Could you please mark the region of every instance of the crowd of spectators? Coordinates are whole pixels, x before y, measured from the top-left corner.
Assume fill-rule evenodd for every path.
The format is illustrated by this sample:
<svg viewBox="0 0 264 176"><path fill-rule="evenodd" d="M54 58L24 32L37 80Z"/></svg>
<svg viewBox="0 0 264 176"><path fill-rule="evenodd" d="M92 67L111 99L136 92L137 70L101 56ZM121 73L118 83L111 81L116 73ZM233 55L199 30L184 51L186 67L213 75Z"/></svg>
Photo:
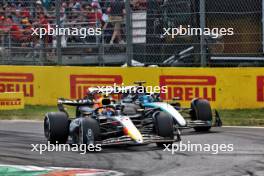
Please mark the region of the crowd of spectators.
<svg viewBox="0 0 264 176"><path fill-rule="evenodd" d="M32 28L48 28L48 26L56 26L56 5L55 0L6 0L1 2L0 3L0 47L6 45L16 46L29 47L37 47L41 45L48 46L52 46L56 45L56 36L45 36L42 40L37 36L32 35ZM125 39L124 35L121 35L125 32L124 29L125 1L123 0L61 0L60 9L60 21L62 27L83 27L90 28L101 27L103 30L105 38L105 42L110 44L117 43L124 43ZM74 36L62 36L62 46L66 47L68 43L77 43L79 42L84 43L95 42L95 37L88 37L84 39ZM140 0L135 0L135 6L141 7Z"/></svg>

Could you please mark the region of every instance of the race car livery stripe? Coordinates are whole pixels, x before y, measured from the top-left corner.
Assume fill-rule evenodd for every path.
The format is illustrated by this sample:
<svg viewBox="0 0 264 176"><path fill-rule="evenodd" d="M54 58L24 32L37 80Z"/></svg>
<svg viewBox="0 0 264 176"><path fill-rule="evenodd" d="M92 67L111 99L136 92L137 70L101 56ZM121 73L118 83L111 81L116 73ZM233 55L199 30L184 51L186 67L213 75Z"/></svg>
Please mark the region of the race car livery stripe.
<svg viewBox="0 0 264 176"><path fill-rule="evenodd" d="M179 125L183 127L186 126L186 122L185 120L179 112L173 107L169 104L168 103L160 102L157 102L153 103L148 103L143 105L147 107L159 108L164 111L168 113L177 121Z"/></svg>

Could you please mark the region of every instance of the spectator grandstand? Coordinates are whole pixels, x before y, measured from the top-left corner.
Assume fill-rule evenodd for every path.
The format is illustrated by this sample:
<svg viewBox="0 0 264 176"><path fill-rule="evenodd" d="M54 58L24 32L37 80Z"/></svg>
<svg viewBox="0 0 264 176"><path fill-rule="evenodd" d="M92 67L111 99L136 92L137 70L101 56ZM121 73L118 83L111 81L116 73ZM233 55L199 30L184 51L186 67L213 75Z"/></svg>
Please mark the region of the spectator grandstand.
<svg viewBox="0 0 264 176"><path fill-rule="evenodd" d="M181 64L185 66L192 65L199 66L201 62L201 58L204 54L206 60L207 66L212 66L212 61L220 62L229 65L238 65L229 62L227 57L231 57L240 62L242 57L242 61L262 61L263 51L261 21L261 1L257 0L249 4L244 0L237 2L238 0L216 2L212 0L199 0L206 2L205 13L201 12L199 1L191 0L71 0L2 0L0 3L0 64L40 64L44 65L48 64L91 65L122 65L126 62L128 54L131 54L133 59L138 62L148 65L160 65L170 57L181 57L178 54L191 48L192 52L182 56L187 59ZM213 28L218 27L233 27L235 31L235 35L230 37L225 37L215 40L208 38L201 40L201 36L185 36L174 39L162 36L163 28L174 27L181 25L196 27L201 27L201 19L204 17L200 14L205 14L204 21L207 27ZM58 26L66 28L102 28L102 35L98 36L94 35L85 37L66 35L61 36L55 35L46 35L42 38L32 34L32 28L54 28ZM132 34L132 41L129 41L128 34ZM127 11L128 6L130 8L129 15ZM127 50L128 46L134 50ZM200 49L204 46L204 50Z"/></svg>
<svg viewBox="0 0 264 176"><path fill-rule="evenodd" d="M35 1L31 0L8 0L0 2L0 44L1 48L8 48L8 52L12 53L11 57L17 57L22 56L26 58L39 57L40 53L49 60L52 60L52 56L55 56L55 50L57 46L57 36L52 36L46 35L41 39L37 36L32 36L33 28L43 28L54 27L57 25L56 20L56 1L52 0L39 0ZM122 11L118 11L118 5L116 5L116 1L108 0L71 0L61 1L59 13L60 27L75 28L79 28L83 27L88 28L97 28L101 27L104 31L104 42L113 44L121 41L124 45L124 32L124 26L120 26L124 24L123 18L124 12L124 1L119 1L123 3L123 7ZM61 36L61 45L65 50L65 54L75 55L75 53L86 55L93 54L97 54L98 50L96 44L101 43L100 39L93 36L82 38L79 36ZM111 14L114 13L121 18L113 18L111 21ZM115 28L118 23L119 29ZM118 35L118 40L114 38ZM112 38L113 32L115 36ZM75 51L77 47L79 51Z"/></svg>

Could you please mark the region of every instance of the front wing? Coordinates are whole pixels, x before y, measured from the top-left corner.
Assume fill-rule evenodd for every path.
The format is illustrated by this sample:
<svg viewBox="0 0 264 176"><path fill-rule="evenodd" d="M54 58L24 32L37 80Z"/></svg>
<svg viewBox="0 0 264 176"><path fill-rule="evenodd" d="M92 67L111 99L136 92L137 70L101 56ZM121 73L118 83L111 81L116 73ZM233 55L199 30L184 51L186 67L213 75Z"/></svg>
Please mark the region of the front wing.
<svg viewBox="0 0 264 176"><path fill-rule="evenodd" d="M170 139L162 137L155 135L142 135L143 137L143 143L139 144L134 141L128 136L124 136L113 138L109 138L99 142L100 144L101 142L102 146L106 146L123 145L138 145L154 143L159 142L179 142L181 140L180 135L175 136L174 139Z"/></svg>

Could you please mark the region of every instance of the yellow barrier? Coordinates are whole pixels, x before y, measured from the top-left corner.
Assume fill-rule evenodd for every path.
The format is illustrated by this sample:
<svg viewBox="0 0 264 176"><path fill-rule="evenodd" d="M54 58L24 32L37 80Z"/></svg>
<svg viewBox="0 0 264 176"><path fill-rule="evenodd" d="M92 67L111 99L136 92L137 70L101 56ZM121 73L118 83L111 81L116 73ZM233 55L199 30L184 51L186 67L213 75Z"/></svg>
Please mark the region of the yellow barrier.
<svg viewBox="0 0 264 176"><path fill-rule="evenodd" d="M34 105L38 104L43 105L55 105L57 97L74 98L81 98L85 93L88 87L94 86L113 85L114 83L119 84L131 85L134 81L141 80L145 80L149 86L168 86L168 93L161 96L165 99L170 99L177 96L181 98L181 103L185 106L189 106L191 98L198 97L209 99L213 107L223 109L246 108L257 108L264 107L264 68L124 68L90 67L58 67L24 66L0 66L0 92L15 92L24 91L25 103Z"/></svg>
<svg viewBox="0 0 264 176"><path fill-rule="evenodd" d="M5 93L0 93L0 110L8 110L19 109L23 109L24 107L24 96L23 92L7 92Z"/></svg>

